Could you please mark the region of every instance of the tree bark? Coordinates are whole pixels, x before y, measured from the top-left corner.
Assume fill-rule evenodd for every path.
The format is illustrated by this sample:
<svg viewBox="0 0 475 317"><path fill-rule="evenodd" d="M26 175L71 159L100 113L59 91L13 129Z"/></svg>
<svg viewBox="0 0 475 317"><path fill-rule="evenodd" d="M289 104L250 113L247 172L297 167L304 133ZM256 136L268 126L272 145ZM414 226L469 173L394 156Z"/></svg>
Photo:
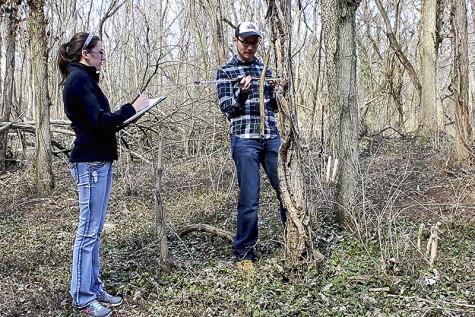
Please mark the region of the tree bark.
<svg viewBox="0 0 475 317"><path fill-rule="evenodd" d="M330 142L331 156L340 160L340 171L338 175L336 190L336 199L338 204L336 208L336 220L341 225L346 227L349 223L349 211L355 207L358 182L358 116L356 82L356 57L355 34L355 13L360 0L349 1L343 0L322 0L322 19L324 34L324 43L326 50L326 66L328 94L330 109L330 126L333 127Z"/></svg>
<svg viewBox="0 0 475 317"><path fill-rule="evenodd" d="M215 49L218 65L223 65L226 61L225 44L225 40L223 26L222 17L223 17L222 13L222 9L221 0L216 0L214 1L208 1L209 5L208 10L211 11L210 17L212 24L212 32L216 32L214 37L212 36L213 41L213 45Z"/></svg>
<svg viewBox="0 0 475 317"><path fill-rule="evenodd" d="M29 26L30 48L30 55L32 67L31 86L35 88L32 101L34 105L35 112L36 134L34 161L36 182L37 188L39 194L47 194L54 186L54 180L52 170L52 154L50 124L49 118L51 104L48 91L48 51L46 33L46 28L47 22L44 13L45 0L29 0L28 4L30 8Z"/></svg>
<svg viewBox="0 0 475 317"><path fill-rule="evenodd" d="M421 113L419 121L420 131L424 136L437 136L439 129L438 122L440 121L441 111L441 105L438 98L438 72L437 68L438 60L438 35L437 26L438 0L424 0L422 10L422 49L421 64L422 68L421 103Z"/></svg>
<svg viewBox="0 0 475 317"><path fill-rule="evenodd" d="M453 63L453 78L452 89L454 94L455 110L455 145L453 155L454 161L461 164L468 163L474 158L472 150L473 141L472 130L469 119L469 106L468 102L469 94L469 73L467 18L467 10L465 0L451 0L451 22L453 34L452 37Z"/></svg>
<svg viewBox="0 0 475 317"><path fill-rule="evenodd" d="M6 62L4 83L3 90L3 101L0 110L0 121L9 121L13 107L14 97L14 85L15 59L16 41L15 39L17 27L17 20L16 16L18 3L11 0L4 4L1 9L4 17L4 22L6 30L5 47L5 58ZM0 134L0 171L4 171L6 168L6 155L8 143L8 128Z"/></svg>
<svg viewBox="0 0 475 317"><path fill-rule="evenodd" d="M472 71L472 75L471 100L471 120L472 130L475 126L475 70L473 73ZM475 0L471 0L471 8L472 28L472 32L475 33Z"/></svg>
<svg viewBox="0 0 475 317"><path fill-rule="evenodd" d="M275 70L278 77L288 81L288 86L284 83L276 85L275 92L279 107L279 128L281 133L282 143L280 150L279 165L279 171L280 189L283 202L287 210L287 219L285 235L286 248L285 253L289 267L297 265L305 258L318 261L322 259L322 255L313 249L309 212L306 205L306 185L304 181L304 173L302 168L299 139L299 132L296 105L293 98L292 90L293 80L292 76L290 32L291 24L290 0L268 0L268 9L271 24L273 48L275 53Z"/></svg>

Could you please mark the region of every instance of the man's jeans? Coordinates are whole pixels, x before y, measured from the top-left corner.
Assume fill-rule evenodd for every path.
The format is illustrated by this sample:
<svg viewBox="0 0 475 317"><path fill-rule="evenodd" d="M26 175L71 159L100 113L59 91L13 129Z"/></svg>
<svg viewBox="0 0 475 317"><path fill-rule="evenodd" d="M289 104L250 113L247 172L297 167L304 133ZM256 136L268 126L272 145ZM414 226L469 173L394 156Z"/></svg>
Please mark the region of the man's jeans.
<svg viewBox="0 0 475 317"><path fill-rule="evenodd" d="M236 165L239 187L239 196L237 212L237 231L233 246L234 254L238 260L255 258L254 249L258 236L258 218L260 183L260 165L262 165L275 192L280 203L280 214L282 222L285 224L286 218L286 212L281 201L280 195L278 173L278 155L280 144L280 137L265 140L255 139L248 139L232 136L231 140L232 156Z"/></svg>
<svg viewBox="0 0 475 317"><path fill-rule="evenodd" d="M70 293L73 299L73 303L79 308L85 307L92 301L96 299L97 294L103 294L103 284L99 277L100 265L99 253L100 245L100 237L103 227L108 205L112 182L112 173L111 162L83 162L79 163L72 163L71 172L76 182L79 196L80 217L73 249L73 256L72 275L70 289Z"/></svg>

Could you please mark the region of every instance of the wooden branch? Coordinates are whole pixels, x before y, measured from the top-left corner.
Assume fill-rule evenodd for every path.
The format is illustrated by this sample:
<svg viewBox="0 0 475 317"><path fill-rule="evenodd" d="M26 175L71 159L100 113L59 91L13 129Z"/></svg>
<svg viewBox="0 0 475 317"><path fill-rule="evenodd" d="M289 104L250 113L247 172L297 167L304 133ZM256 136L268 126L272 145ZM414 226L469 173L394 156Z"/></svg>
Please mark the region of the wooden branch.
<svg viewBox="0 0 475 317"><path fill-rule="evenodd" d="M130 154L133 157L139 159L144 162L150 165L152 165L152 162L145 158L141 155L127 148L126 149Z"/></svg>
<svg viewBox="0 0 475 317"><path fill-rule="evenodd" d="M159 262L162 267L168 270L170 261L169 260L169 252L167 234L167 228L165 216L165 208L163 202L162 191L163 159L163 135L160 135L159 145L158 150L158 155L156 159L156 163L155 175L156 179L154 192L155 196L156 225L158 238L160 245L160 249Z"/></svg>
<svg viewBox="0 0 475 317"><path fill-rule="evenodd" d="M329 183L331 179L331 171L332 157L331 154L328 158L327 166L326 177L326 183Z"/></svg>
<svg viewBox="0 0 475 317"><path fill-rule="evenodd" d="M178 231L178 236L181 237L193 232L197 231L198 232L206 232L222 238L231 241L229 242L233 242L234 239L233 234L228 231L219 228L206 224L191 224L183 227Z"/></svg>
<svg viewBox="0 0 475 317"><path fill-rule="evenodd" d="M34 125L24 122L0 122L0 132L7 129L14 129L23 130L27 132L34 133L36 129ZM51 132L75 136L75 132L67 130L58 128L51 128Z"/></svg>
<svg viewBox="0 0 475 317"><path fill-rule="evenodd" d="M108 19L114 15L122 5L126 3L126 0L125 0L118 4L117 5L117 1L113 1L111 2L109 7L104 15L101 19L99 25L99 38L101 38L102 40L103 26L107 19Z"/></svg>
<svg viewBox="0 0 475 317"><path fill-rule="evenodd" d="M378 132L374 134L369 135L368 137L372 138L377 136L383 133L388 130L392 130L399 134L402 138L406 138L408 136L397 129L392 127L393 126L389 126L384 128Z"/></svg>
<svg viewBox="0 0 475 317"><path fill-rule="evenodd" d="M1 127L0 128L0 133L1 133L9 129L13 124L13 122L8 122L8 123Z"/></svg>
<svg viewBox="0 0 475 317"><path fill-rule="evenodd" d="M266 121L265 113L264 92L266 74L270 58L270 49L269 49L266 55L261 75L259 79L259 102L260 124L260 137L263 138L265 137L265 119Z"/></svg>
<svg viewBox="0 0 475 317"><path fill-rule="evenodd" d="M390 288L388 287L381 287L377 288L369 288L368 291L371 292L389 292L390 290Z"/></svg>
<svg viewBox="0 0 475 317"><path fill-rule="evenodd" d="M26 132L34 134L36 129L34 125L23 122L15 123L17 122L0 122L0 133L8 129L13 129L22 130ZM127 148L127 152L128 151L132 157L139 159L145 163L152 165L152 162L141 155ZM67 130L58 128L51 128L51 132L56 133L64 134L66 135L75 136L75 132ZM60 151L54 153L59 153L63 152L66 153L70 151L69 149L64 149Z"/></svg>
<svg viewBox="0 0 475 317"><path fill-rule="evenodd" d="M52 139L51 142L53 146L59 149L58 151L54 151L53 149L52 153L55 155L58 155L62 153L66 155L69 159L69 154L71 151L72 150L64 147L58 142Z"/></svg>
<svg viewBox="0 0 475 317"><path fill-rule="evenodd" d="M422 88L416 72L414 68L402 50L402 48L397 40L392 28L390 21L386 12L380 0L376 0L376 4L381 15L384 21L386 28L386 34L389 40L391 46L394 50L398 58L408 72L410 78L418 94L419 98L419 103L421 99L421 94Z"/></svg>
<svg viewBox="0 0 475 317"><path fill-rule="evenodd" d="M50 120L50 125L71 125L71 121L67 120L51 119ZM27 124L34 125L35 123L34 121L26 120L22 121L20 121Z"/></svg>
<svg viewBox="0 0 475 317"><path fill-rule="evenodd" d="M235 29L236 28L236 24L235 26L231 21L226 18L222 17L224 18L220 19L224 22L226 22L231 28Z"/></svg>

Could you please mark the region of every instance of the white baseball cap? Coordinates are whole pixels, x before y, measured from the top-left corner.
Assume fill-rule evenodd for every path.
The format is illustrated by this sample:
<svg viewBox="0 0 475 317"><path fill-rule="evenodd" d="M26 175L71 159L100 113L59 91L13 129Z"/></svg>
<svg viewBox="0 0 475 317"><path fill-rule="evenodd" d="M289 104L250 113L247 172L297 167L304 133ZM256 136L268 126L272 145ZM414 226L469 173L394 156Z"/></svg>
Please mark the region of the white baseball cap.
<svg viewBox="0 0 475 317"><path fill-rule="evenodd" d="M261 37L261 35L258 27L256 23L250 22L242 22L236 27L235 32L235 37L241 36L239 37L245 38L251 36L256 36Z"/></svg>

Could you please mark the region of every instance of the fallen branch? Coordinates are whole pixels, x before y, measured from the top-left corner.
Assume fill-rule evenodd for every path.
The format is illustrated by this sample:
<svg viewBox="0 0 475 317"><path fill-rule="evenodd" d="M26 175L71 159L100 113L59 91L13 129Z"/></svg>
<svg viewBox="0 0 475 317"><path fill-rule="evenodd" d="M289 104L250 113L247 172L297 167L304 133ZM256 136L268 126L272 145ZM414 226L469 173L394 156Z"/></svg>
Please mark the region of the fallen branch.
<svg viewBox="0 0 475 317"><path fill-rule="evenodd" d="M71 121L67 120L54 119L50 119L50 125L64 125L69 126L71 125ZM36 124L35 121L25 120L26 121L22 121L22 122L27 124L34 125Z"/></svg>
<svg viewBox="0 0 475 317"><path fill-rule="evenodd" d="M0 133L10 128L14 123L15 122L8 122L8 123L4 125L1 127L0 128Z"/></svg>
<svg viewBox="0 0 475 317"><path fill-rule="evenodd" d="M0 132L7 129L12 129L23 130L27 132L34 133L35 133L36 127L33 125L28 123L22 122L0 122ZM51 132L56 133L64 134L73 136L76 134L72 131L53 127L51 127Z"/></svg>
<svg viewBox="0 0 475 317"><path fill-rule="evenodd" d="M179 237L183 237L183 236L195 231L200 232L206 232L230 241L233 242L233 234L232 234L228 231L221 229L215 227L207 224L190 224L192 225L187 225L180 229L177 233Z"/></svg>
<svg viewBox="0 0 475 317"><path fill-rule="evenodd" d="M150 164L148 165L152 165L152 162L147 159L141 155L129 149L126 149L132 157L133 157L140 160L145 163Z"/></svg>
<svg viewBox="0 0 475 317"><path fill-rule="evenodd" d="M392 130L397 133L403 138L407 138L408 136L399 130L394 128L390 126L384 128L383 129L376 133L368 136L368 137L373 138L383 133L388 130Z"/></svg>
<svg viewBox="0 0 475 317"><path fill-rule="evenodd" d="M390 290L390 288L388 287L381 287L377 288L369 288L368 291L371 292L389 292Z"/></svg>

